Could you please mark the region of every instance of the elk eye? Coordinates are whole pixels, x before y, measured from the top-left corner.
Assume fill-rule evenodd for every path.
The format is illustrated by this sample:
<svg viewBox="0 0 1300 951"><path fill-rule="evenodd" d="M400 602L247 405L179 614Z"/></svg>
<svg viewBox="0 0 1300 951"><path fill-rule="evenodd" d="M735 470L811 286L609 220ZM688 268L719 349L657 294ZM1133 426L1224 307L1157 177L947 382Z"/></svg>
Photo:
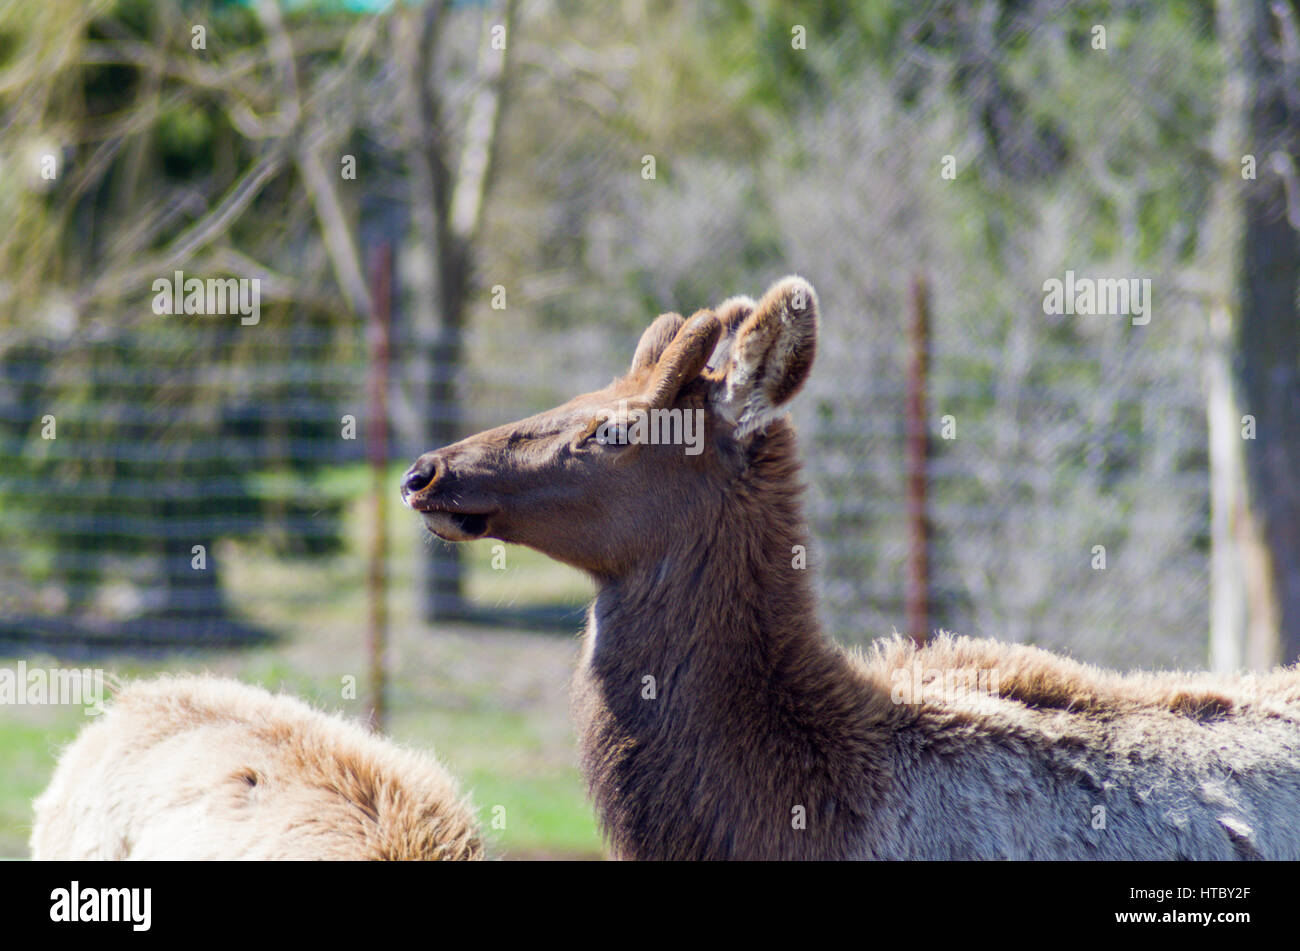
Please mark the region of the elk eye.
<svg viewBox="0 0 1300 951"><path fill-rule="evenodd" d="M628 444L628 425L626 420L620 420L610 415L601 415L592 419L581 436L577 437L574 442L575 447L594 445L609 447L620 447Z"/></svg>
<svg viewBox="0 0 1300 951"><path fill-rule="evenodd" d="M625 446L628 441L627 423L609 421L598 427L594 435L595 441L602 445L609 446Z"/></svg>

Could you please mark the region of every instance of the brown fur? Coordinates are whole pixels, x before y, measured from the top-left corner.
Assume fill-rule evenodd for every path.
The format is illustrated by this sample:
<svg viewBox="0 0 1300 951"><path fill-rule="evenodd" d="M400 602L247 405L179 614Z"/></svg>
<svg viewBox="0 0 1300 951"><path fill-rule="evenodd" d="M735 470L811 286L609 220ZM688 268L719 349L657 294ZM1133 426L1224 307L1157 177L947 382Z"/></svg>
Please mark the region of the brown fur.
<svg viewBox="0 0 1300 951"><path fill-rule="evenodd" d="M35 859L132 859L461 860L482 858L483 849L471 807L461 800L454 781L431 756L396 746L339 717L326 715L295 699L234 682L202 677L168 677L129 685L63 754L50 785L36 803L31 853Z"/></svg>
<svg viewBox="0 0 1300 951"><path fill-rule="evenodd" d="M878 643L868 654L843 652L819 630L808 572L795 565L797 546L807 546L793 429L775 412L807 378L815 348L817 302L806 281L787 277L756 303L737 297L682 324L661 317L644 336L628 376L553 410L420 457L404 481L404 496L437 534L454 541L486 535L532 547L591 573L599 582L572 691L583 762L604 831L618 857L646 859L781 858L1300 858L1300 672L1292 669L1257 678L1158 673L1120 677L1027 647L943 636L919 651L900 639ZM664 445L592 446L591 420L620 401L653 405L669 397L676 410L705 409L709 432L700 456ZM996 671L996 689L973 689L962 674Z"/></svg>

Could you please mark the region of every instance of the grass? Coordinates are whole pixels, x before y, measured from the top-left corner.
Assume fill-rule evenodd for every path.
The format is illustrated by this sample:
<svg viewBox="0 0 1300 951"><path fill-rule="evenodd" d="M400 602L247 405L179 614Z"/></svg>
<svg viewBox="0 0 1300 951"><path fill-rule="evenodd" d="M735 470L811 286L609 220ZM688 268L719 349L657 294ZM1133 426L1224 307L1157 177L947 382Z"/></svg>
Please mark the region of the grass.
<svg viewBox="0 0 1300 951"><path fill-rule="evenodd" d="M417 546L429 543L418 520L394 504L388 511L391 588L389 600L389 735L399 742L434 751L462 783L479 810L491 856L505 858L598 858L603 852L576 762L576 747L568 715L567 683L577 648L575 636L546 636L457 624L429 626L418 620L414 587ZM350 504L345 523L345 554L327 560L281 559L257 544L222 541L218 554L229 599L249 621L280 633L281 641L273 647L237 652L175 654L164 658L114 657L93 662L108 674L130 679L164 672L205 671L296 694L325 709L361 716L364 697L352 698L345 688L348 677L366 683L364 641L367 613L364 562L368 508L360 501ZM86 721L80 709L45 705L0 707L0 856L26 856L32 801L50 779L58 748L71 739ZM576 609L591 595L588 582L580 575L530 551L507 547L503 567L491 541L466 545L467 594L490 608L558 604ZM352 498L370 479L364 469L351 467L326 474L327 489ZM0 658L0 667L60 665L57 656ZM86 667L85 660L64 660L68 666ZM396 469L386 483L396 485Z"/></svg>
<svg viewBox="0 0 1300 951"><path fill-rule="evenodd" d="M47 783L53 767L53 759L59 747L71 739L84 721L77 711L63 709L53 723L30 722L7 716L0 724L0 796L0 856L26 856L26 841L32 821L31 803Z"/></svg>

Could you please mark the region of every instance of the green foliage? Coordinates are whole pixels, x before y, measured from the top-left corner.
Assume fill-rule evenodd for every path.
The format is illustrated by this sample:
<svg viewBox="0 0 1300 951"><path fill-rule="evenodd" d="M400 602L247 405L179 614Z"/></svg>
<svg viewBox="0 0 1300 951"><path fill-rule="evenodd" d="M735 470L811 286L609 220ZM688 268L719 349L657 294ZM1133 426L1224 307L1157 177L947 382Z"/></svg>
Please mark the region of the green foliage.
<svg viewBox="0 0 1300 951"><path fill-rule="evenodd" d="M251 490L250 475L271 470L300 483L338 447L339 399L356 397L320 373L284 372L295 364L358 371L350 317L325 295L306 302L264 301L261 326L245 327L237 317L158 316L151 308L154 280L173 277L171 266L141 267L187 232L264 157L264 146L234 128L229 95L216 75L244 84L243 114L271 111L276 101L271 71L261 89L247 80L265 42L250 10L238 4L190 5L190 9L125 0L97 13L72 15L77 4L51 4L55 16L0 19L0 37L22 36L27 58L11 65L0 107L9 131L0 156L0 211L9 211L11 226L0 238L0 537L21 556L28 583L56 582L66 590L69 612L89 611L104 579L133 578L162 592L149 612L189 617L223 610L215 560L201 573L192 569L190 551L226 535L264 534L286 553L336 552L340 502L322 499L299 485L271 498ZM215 242L175 265L195 277L249 277L247 266L299 259L318 241L292 172L286 168ZM58 174L52 182L36 174L37 159L55 156ZM192 50L190 23L207 25L207 50ZM58 439L44 439L40 419L58 419Z"/></svg>

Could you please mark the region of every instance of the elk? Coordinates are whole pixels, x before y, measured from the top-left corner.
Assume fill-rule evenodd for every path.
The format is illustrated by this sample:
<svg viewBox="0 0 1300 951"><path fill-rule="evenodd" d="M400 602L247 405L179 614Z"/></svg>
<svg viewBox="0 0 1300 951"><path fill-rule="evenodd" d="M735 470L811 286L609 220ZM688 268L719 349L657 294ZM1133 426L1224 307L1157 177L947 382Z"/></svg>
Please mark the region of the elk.
<svg viewBox="0 0 1300 951"><path fill-rule="evenodd" d="M31 847L32 858L62 860L180 859L185 860L437 860L482 858L483 848L472 809L460 798L455 782L431 756L398 747L337 716L326 715L295 699L229 680L204 677L165 677L127 685L105 711L64 751L48 789L36 800Z"/></svg>
<svg viewBox="0 0 1300 951"><path fill-rule="evenodd" d="M602 390L421 456L402 479L401 494L434 534L453 542L486 537L526 545L588 573L596 583L571 692L581 757L604 836L615 857L629 859L1163 859L1300 858L1300 671L1222 678L1199 674L1113 674L1030 647L939 635L921 649L896 636L865 651L845 651L821 632L808 573L794 554L807 545L794 432L782 409L808 378L816 348L819 304L811 285L787 276L756 301L737 296L689 318L665 313L644 331L627 373ZM694 414L704 424L701 451L636 436L656 409Z"/></svg>

